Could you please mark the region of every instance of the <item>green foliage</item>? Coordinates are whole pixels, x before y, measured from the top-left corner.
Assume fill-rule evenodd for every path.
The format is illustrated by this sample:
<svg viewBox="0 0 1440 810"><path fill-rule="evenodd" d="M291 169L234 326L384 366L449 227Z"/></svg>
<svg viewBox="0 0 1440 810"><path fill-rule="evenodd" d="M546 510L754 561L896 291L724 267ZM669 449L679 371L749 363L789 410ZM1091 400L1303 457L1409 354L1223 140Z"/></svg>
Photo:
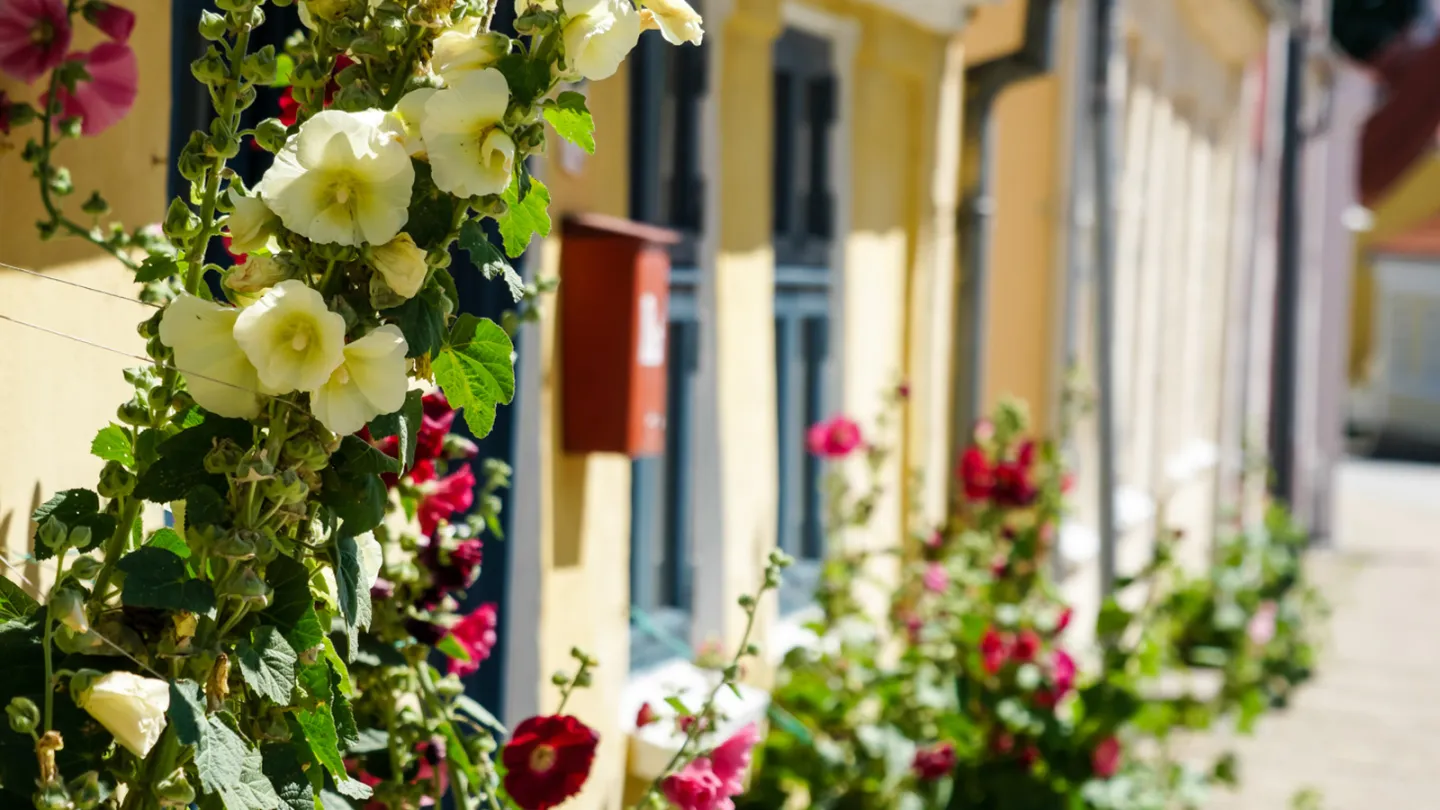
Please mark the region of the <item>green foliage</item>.
<svg viewBox="0 0 1440 810"><path fill-rule="evenodd" d="M465 314L457 319L446 348L432 363L436 379L452 406L461 410L471 431L478 437L487 436L493 426L497 404L510 404L516 390L512 359L513 345L503 329L492 321Z"/></svg>
<svg viewBox="0 0 1440 810"><path fill-rule="evenodd" d="M151 546L138 549L124 556L116 566L126 575L121 599L128 607L146 607L202 613L215 607L215 593L209 583L196 579L187 569L186 562L172 551L160 547Z"/></svg>
<svg viewBox="0 0 1440 810"><path fill-rule="evenodd" d="M40 609L40 605L18 585L6 577L0 575L0 622L8 623L17 621L22 622L29 619Z"/></svg>
<svg viewBox="0 0 1440 810"><path fill-rule="evenodd" d="M474 219L468 221L462 226L459 236L459 245L468 252L471 261L487 279L503 278L513 298L517 303L524 298L526 291L524 282L519 274L490 240L485 232L480 220Z"/></svg>
<svg viewBox="0 0 1440 810"><path fill-rule="evenodd" d="M315 609L309 585L309 571L302 562L281 555L269 564L264 578L271 589L271 603L261 615L263 619L284 631L292 649L301 652L312 649L323 642L324 633Z"/></svg>
<svg viewBox="0 0 1440 810"><path fill-rule="evenodd" d="M595 126L593 118L586 105L586 99L581 93L566 91L559 94L553 101L545 106L544 117L560 136L580 147L590 154L594 154L596 147L594 136Z"/></svg>
<svg viewBox="0 0 1440 810"><path fill-rule="evenodd" d="M53 520L73 533L76 528L84 527L90 530L90 542L76 548L80 551L93 550L115 533L116 524L115 517L101 512L99 498L94 491L83 489L71 489L58 493L48 501L34 510L31 519L37 527L34 546L34 555L37 560L45 560L54 556L56 550L42 539L47 530L46 523Z"/></svg>
<svg viewBox="0 0 1440 810"><path fill-rule="evenodd" d="M440 287L432 284L424 288L420 293L394 308L385 310L381 313L399 328L406 339L408 347L407 357L416 358L432 354L440 348L445 336L445 310L443 304L443 293Z"/></svg>
<svg viewBox="0 0 1440 810"><path fill-rule="evenodd" d="M100 431L92 442L91 453L102 460L118 462L128 467L134 467L135 460L131 441L124 428L118 425L112 424Z"/></svg>
<svg viewBox="0 0 1440 810"><path fill-rule="evenodd" d="M349 649L348 658L353 661L358 651L358 634L361 629L368 628L371 622L372 608L369 590L361 584L361 565L358 547L353 536L345 536L340 539L338 545L339 556L336 567L336 578L339 591L338 598L347 633Z"/></svg>
<svg viewBox="0 0 1440 810"><path fill-rule="evenodd" d="M393 436L397 438L401 452L400 467L407 470L414 465L416 448L423 418L422 392L415 390L407 391L405 402L402 408L394 413L380 416L371 422L369 426L372 436L377 440Z"/></svg>
<svg viewBox="0 0 1440 810"><path fill-rule="evenodd" d="M207 472L203 461L218 441L228 440L242 446L248 446L252 438L252 428L249 422L208 415L200 424L185 429L160 443L157 448L158 458L140 473L134 494L137 498L163 504L184 499L192 488L203 484L218 492L228 490L224 475Z"/></svg>
<svg viewBox="0 0 1440 810"><path fill-rule="evenodd" d="M552 225L548 210L551 199L547 187L538 180L532 178L529 190L521 201L521 183L512 183L501 197L508 206L506 212L497 219L506 253L512 257L518 257L526 250L533 236L547 237Z"/></svg>
<svg viewBox="0 0 1440 810"><path fill-rule="evenodd" d="M191 550L182 538L172 529L166 528L155 531L146 543L147 548L163 549L182 559L188 559L191 555Z"/></svg>
<svg viewBox="0 0 1440 810"><path fill-rule="evenodd" d="M331 509L338 518L343 521L343 531L351 536L369 531L379 525L383 519L387 493L379 474L353 470L347 467L332 465L323 472L320 502Z"/></svg>
<svg viewBox="0 0 1440 810"><path fill-rule="evenodd" d="M249 640L241 640L235 647L235 659L246 683L254 691L278 705L288 705L296 680L297 655L278 628L264 625L254 629Z"/></svg>

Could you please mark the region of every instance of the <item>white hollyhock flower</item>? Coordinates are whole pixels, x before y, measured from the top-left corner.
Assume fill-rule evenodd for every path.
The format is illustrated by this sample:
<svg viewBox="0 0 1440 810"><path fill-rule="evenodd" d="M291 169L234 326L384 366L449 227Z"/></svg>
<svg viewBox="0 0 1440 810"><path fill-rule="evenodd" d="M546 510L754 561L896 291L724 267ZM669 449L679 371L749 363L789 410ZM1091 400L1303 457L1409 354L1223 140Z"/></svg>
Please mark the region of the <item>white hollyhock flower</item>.
<svg viewBox="0 0 1440 810"><path fill-rule="evenodd" d="M478 33L480 18L472 17L453 27L443 31L435 38L431 64L433 71L448 83L467 73L484 69L494 64L511 50L511 41L509 37L497 32Z"/></svg>
<svg viewBox="0 0 1440 810"><path fill-rule="evenodd" d="M229 290L241 293L255 293L260 292L290 277L290 271L286 264L274 256L259 254L249 256L245 263L235 265L225 274L223 284Z"/></svg>
<svg viewBox="0 0 1440 810"><path fill-rule="evenodd" d="M515 4L516 16L521 16L527 12L537 8L542 10L553 11L558 10L559 4L559 0L515 0Z"/></svg>
<svg viewBox="0 0 1440 810"><path fill-rule="evenodd" d="M287 280L275 285L255 303L239 314L234 326L235 339L257 371L260 383L271 393L287 393L293 390L312 390L324 384L343 360L345 324L342 316L328 310L320 293L297 280Z"/></svg>
<svg viewBox="0 0 1440 810"><path fill-rule="evenodd" d="M234 197L234 210L226 220L227 234L230 238L229 250L235 254L250 254L260 251L276 252L278 245L274 232L279 220L259 196L246 196Z"/></svg>
<svg viewBox="0 0 1440 810"><path fill-rule="evenodd" d="M140 758L147 756L166 728L170 694L169 684L164 680L142 677L123 670L102 674L83 671L73 677L71 683L73 701L113 734L118 743Z"/></svg>
<svg viewBox="0 0 1440 810"><path fill-rule="evenodd" d="M408 385L406 374L406 354L409 346L399 328L393 325L384 325L344 347L343 360L324 384L311 390L311 408L315 416L328 429L338 435L349 435L359 430L379 415L392 413L403 407Z"/></svg>
<svg viewBox="0 0 1440 810"><path fill-rule="evenodd" d="M372 110L355 113L328 109L307 120L279 152L256 189L288 229L316 242L355 246L363 243L382 244L391 240L407 222L414 172L408 152L384 111Z"/></svg>
<svg viewBox="0 0 1440 810"><path fill-rule="evenodd" d="M427 100L421 127L436 187L460 198L502 193L512 180L516 147L514 142L499 126L509 104L509 88L503 74L493 68L464 74L445 89L438 92Z"/></svg>
<svg viewBox="0 0 1440 810"><path fill-rule="evenodd" d="M404 95L390 114L390 118L409 154L413 156L423 155L426 149L421 130L426 103L438 92L438 88L419 88Z"/></svg>
<svg viewBox="0 0 1440 810"><path fill-rule="evenodd" d="M563 35L566 61L571 70L589 80L600 80L613 75L623 60L637 44L641 30L640 18L630 0L563 0L563 9L568 18L564 24Z"/></svg>
<svg viewBox="0 0 1440 810"><path fill-rule="evenodd" d="M401 233L392 241L384 245L372 248L370 254L370 263L381 275L390 289L407 300L417 294L426 280L428 268L425 251L417 246L412 237L406 233Z"/></svg>
<svg viewBox="0 0 1440 810"><path fill-rule="evenodd" d="M181 295L168 305L161 319L159 334L162 343L174 350L175 366L185 378L189 392L201 407L223 417L252 419L259 414L261 407L257 370L235 338L234 332L239 310L209 302L187 293Z"/></svg>
<svg viewBox="0 0 1440 810"><path fill-rule="evenodd" d="M674 45L685 43L700 45L703 39L702 18L685 0L641 0L646 8L640 11L643 26L658 28L666 41Z"/></svg>
<svg viewBox="0 0 1440 810"><path fill-rule="evenodd" d="M378 578L383 562L383 552L380 544L371 531L355 537L359 553L362 578L361 585L367 591L373 586Z"/></svg>

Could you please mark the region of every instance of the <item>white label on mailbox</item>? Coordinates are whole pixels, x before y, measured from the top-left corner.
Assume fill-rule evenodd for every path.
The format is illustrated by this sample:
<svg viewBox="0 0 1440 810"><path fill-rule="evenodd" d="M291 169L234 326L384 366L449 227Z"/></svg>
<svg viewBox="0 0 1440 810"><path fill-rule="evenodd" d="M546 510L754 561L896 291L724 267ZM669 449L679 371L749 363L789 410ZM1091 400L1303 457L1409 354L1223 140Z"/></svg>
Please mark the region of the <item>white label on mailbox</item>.
<svg viewBox="0 0 1440 810"><path fill-rule="evenodd" d="M662 367L665 361L667 326L665 315L660 310L659 301L653 293L643 293L639 300L639 333L638 362L641 367Z"/></svg>

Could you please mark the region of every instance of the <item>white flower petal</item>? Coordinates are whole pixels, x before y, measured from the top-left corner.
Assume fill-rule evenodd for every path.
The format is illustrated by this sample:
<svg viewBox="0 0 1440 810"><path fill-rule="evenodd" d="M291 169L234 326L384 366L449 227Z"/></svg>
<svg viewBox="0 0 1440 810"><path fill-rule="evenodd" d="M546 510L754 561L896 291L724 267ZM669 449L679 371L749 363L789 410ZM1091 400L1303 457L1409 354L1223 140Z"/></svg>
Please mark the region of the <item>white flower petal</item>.
<svg viewBox="0 0 1440 810"><path fill-rule="evenodd" d="M389 288L406 300L418 293L428 274L428 267L425 251L419 248L409 234L402 233L386 244L371 249L371 265L381 274Z"/></svg>
<svg viewBox="0 0 1440 810"><path fill-rule="evenodd" d="M493 68L464 74L449 87L437 93L427 101L421 127L436 186L442 190L460 197L470 197L501 193L509 185L513 168L514 144L498 127L509 105L509 89L503 74Z"/></svg>
<svg viewBox="0 0 1440 810"><path fill-rule="evenodd" d="M320 293L296 280L287 280L276 285L254 304L240 313L234 325L235 339L257 371L261 384L274 393L313 389L323 384L341 363L344 349L344 319L338 314L329 311Z"/></svg>
<svg viewBox="0 0 1440 810"><path fill-rule="evenodd" d="M250 254L259 251L274 251L276 243L274 236L274 227L279 220L259 196L245 196L234 198L234 210L226 220L227 232L231 239L229 250L236 254Z"/></svg>
<svg viewBox="0 0 1440 810"><path fill-rule="evenodd" d="M371 531L355 537L360 557L362 580L361 585L367 591L375 584L383 564L383 552L381 546Z"/></svg>
<svg viewBox="0 0 1440 810"><path fill-rule="evenodd" d="M699 46L703 39L702 18L686 0L642 0L649 17L660 31L662 35L670 44L679 45L687 43Z"/></svg>
<svg viewBox="0 0 1440 810"><path fill-rule="evenodd" d="M641 29L640 19L630 0L564 0L563 7L570 19L565 23L562 35L567 63L572 71L590 80L601 80L611 76L638 42Z"/></svg>
<svg viewBox="0 0 1440 810"><path fill-rule="evenodd" d="M129 672L114 671L97 678L83 691L74 695L75 702L114 735L118 743L139 757L146 757L166 728L170 694L169 684L161 680L139 676Z"/></svg>
<svg viewBox="0 0 1440 810"><path fill-rule="evenodd" d="M470 18L466 23L473 23L442 32L435 38L431 67L448 84L468 73L484 69L494 64L509 51L511 40L503 34L492 32L477 35L478 18Z"/></svg>
<svg viewBox="0 0 1440 810"><path fill-rule="evenodd" d="M234 327L240 311L183 293L167 307L161 319L159 335L162 342L174 350L175 364L185 378L190 393L201 407L220 416L251 419L257 416L261 409L260 386L256 369L235 339Z"/></svg>
<svg viewBox="0 0 1440 810"><path fill-rule="evenodd" d="M403 140L408 151L412 156L424 153L426 148L423 139L421 128L426 102L438 92L438 88L419 88L408 93L401 98L392 114L401 127Z"/></svg>
<svg viewBox="0 0 1440 810"><path fill-rule="evenodd" d="M403 407L408 385L406 374L408 345L398 327L386 324L344 347L344 360L324 384L311 392L311 410L326 428L339 435L349 435L359 430L379 415L392 413Z"/></svg>

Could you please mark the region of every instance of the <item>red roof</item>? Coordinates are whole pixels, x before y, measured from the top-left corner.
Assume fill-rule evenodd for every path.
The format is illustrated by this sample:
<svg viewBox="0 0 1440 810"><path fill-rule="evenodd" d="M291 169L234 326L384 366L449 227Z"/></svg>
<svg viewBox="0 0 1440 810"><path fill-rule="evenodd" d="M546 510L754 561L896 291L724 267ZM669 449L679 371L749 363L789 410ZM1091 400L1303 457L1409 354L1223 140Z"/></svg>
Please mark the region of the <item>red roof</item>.
<svg viewBox="0 0 1440 810"><path fill-rule="evenodd" d="M1383 91L1387 100L1369 118L1362 132L1359 189L1362 203L1372 205L1385 195L1418 159L1440 147L1440 37L1430 43L1397 59L1382 72L1389 84Z"/></svg>

